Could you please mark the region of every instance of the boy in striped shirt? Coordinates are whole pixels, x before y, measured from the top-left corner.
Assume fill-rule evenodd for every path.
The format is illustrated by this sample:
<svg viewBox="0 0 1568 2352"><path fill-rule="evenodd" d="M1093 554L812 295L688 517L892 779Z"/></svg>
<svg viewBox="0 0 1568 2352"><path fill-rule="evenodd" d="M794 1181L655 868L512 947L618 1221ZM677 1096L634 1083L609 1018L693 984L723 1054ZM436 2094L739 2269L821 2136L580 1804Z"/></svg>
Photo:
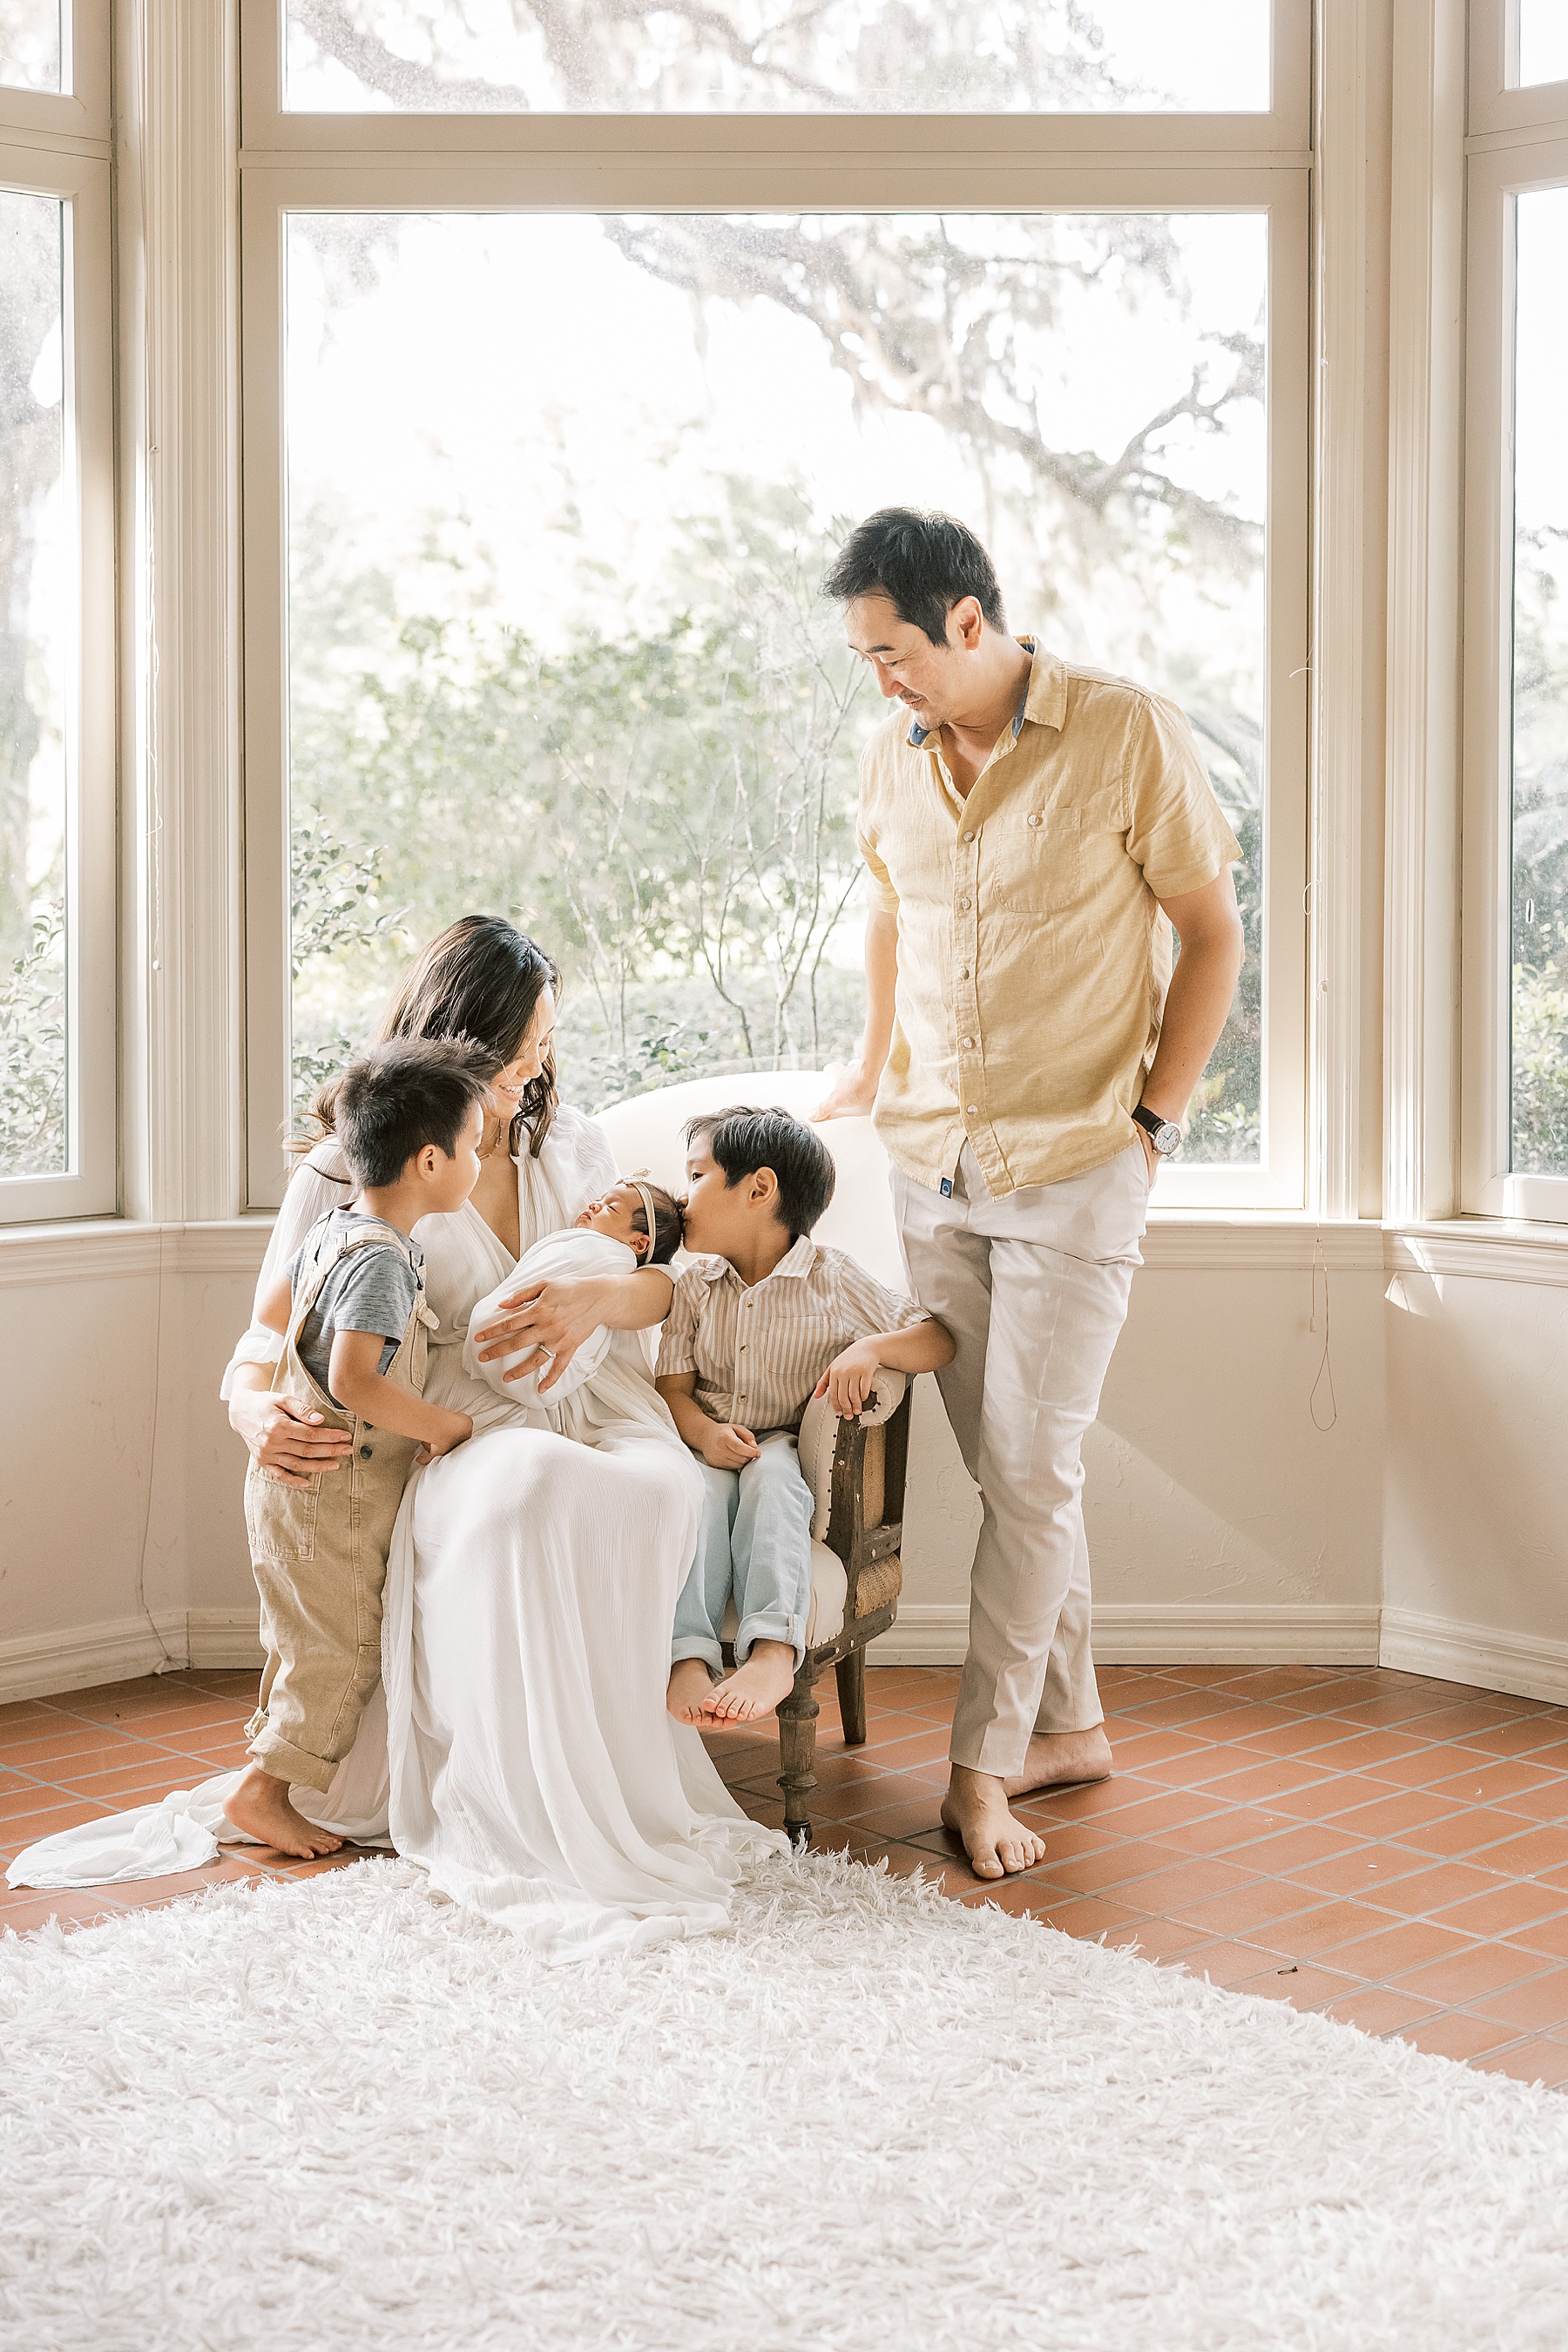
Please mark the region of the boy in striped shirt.
<svg viewBox="0 0 1568 2352"><path fill-rule="evenodd" d="M914 1373L945 1367L955 1352L952 1337L911 1299L885 1288L842 1252L816 1245L809 1235L834 1196L835 1164L819 1134L787 1112L739 1107L693 1120L689 1127L685 1248L703 1260L679 1275L661 1343L656 1381L680 1433L704 1465L706 1492L697 1554L677 1608L667 1705L677 1719L696 1725L765 1717L788 1693L804 1655L810 1583L811 1495L799 1467L795 1438L807 1401L826 1394L841 1418L859 1413L873 1392L879 1367ZM732 1593L739 1620L734 1672L723 1679L719 1628Z"/></svg>

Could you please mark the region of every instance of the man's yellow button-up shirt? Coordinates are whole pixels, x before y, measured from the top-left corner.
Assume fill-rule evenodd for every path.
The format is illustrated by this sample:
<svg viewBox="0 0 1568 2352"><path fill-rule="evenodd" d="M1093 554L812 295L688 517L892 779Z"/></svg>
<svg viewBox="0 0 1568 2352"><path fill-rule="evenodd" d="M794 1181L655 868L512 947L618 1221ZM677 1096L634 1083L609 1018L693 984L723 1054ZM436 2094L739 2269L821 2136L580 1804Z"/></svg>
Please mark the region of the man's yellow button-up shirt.
<svg viewBox="0 0 1568 2352"><path fill-rule="evenodd" d="M967 1139L994 1196L1068 1178L1114 1157L1138 1134L1131 1117L1154 1052L1173 958L1171 928L1157 903L1208 885L1242 853L1216 802L1186 719L1174 706L1124 680L1063 662L1021 640L1035 654L1026 698L965 800L941 757L940 740L896 713L870 741L862 761L858 838L877 908L898 916L896 1024L874 1116L890 1155L913 1180L934 1188L952 1175Z"/></svg>

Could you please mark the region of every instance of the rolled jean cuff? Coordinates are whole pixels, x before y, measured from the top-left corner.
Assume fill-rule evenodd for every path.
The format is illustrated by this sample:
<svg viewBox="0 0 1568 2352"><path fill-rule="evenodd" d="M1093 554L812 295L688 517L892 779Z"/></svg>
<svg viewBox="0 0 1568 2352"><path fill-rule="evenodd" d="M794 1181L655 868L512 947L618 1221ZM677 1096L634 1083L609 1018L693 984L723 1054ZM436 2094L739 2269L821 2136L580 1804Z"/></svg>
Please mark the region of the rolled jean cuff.
<svg viewBox="0 0 1568 2352"><path fill-rule="evenodd" d="M338 1769L337 1763L308 1753L264 1727L250 1738L249 1752L255 1762L274 1777L325 1793L330 1789Z"/></svg>
<svg viewBox="0 0 1568 2352"><path fill-rule="evenodd" d="M746 1616L740 1623L734 1645L737 1664L744 1662L757 1640L768 1640L787 1643L793 1648L797 1672L805 1658L805 1622L804 1617L793 1617L781 1613L760 1613Z"/></svg>
<svg viewBox="0 0 1568 2352"><path fill-rule="evenodd" d="M671 1664L693 1658L700 1658L714 1674L721 1675L723 1670L722 1651L718 1642L693 1635L676 1634L671 1643Z"/></svg>

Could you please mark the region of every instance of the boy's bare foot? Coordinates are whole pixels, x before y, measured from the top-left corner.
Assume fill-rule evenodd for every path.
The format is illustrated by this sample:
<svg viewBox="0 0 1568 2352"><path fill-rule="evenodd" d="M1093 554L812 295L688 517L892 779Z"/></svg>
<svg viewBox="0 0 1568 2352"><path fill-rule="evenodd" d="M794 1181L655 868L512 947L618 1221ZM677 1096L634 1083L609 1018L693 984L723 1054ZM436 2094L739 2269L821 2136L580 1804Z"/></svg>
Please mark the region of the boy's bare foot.
<svg viewBox="0 0 1568 2352"><path fill-rule="evenodd" d="M704 1714L708 1722L733 1722L755 1720L771 1713L793 1687L795 1672L795 1652L790 1644L773 1641L756 1641L744 1664L710 1692Z"/></svg>
<svg viewBox="0 0 1568 2352"><path fill-rule="evenodd" d="M340 1835L309 1822L289 1802L288 1782L253 1764L222 1810L232 1824L268 1847L301 1858L315 1858L340 1849L343 1842Z"/></svg>
<svg viewBox="0 0 1568 2352"><path fill-rule="evenodd" d="M699 1725L708 1720L705 1710L713 1685L707 1664L701 1658L687 1658L676 1662L672 1667L667 1689L667 1710L679 1721L690 1725Z"/></svg>

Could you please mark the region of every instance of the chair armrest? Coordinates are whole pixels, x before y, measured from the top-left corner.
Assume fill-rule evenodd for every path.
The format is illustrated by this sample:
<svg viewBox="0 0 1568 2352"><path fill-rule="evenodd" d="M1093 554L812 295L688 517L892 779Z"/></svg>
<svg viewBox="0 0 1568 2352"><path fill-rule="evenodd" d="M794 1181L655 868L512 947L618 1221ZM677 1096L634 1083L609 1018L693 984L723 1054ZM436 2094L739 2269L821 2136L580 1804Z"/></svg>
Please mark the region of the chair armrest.
<svg viewBox="0 0 1568 2352"><path fill-rule="evenodd" d="M826 1542L831 1514L834 1462L841 1424L826 1398L811 1400L803 1417L798 1443L800 1466L813 1497L812 1537ZM908 1375L885 1368L879 1370L874 1402L858 1417L862 1428L877 1427L889 1420L900 1405L908 1386Z"/></svg>

